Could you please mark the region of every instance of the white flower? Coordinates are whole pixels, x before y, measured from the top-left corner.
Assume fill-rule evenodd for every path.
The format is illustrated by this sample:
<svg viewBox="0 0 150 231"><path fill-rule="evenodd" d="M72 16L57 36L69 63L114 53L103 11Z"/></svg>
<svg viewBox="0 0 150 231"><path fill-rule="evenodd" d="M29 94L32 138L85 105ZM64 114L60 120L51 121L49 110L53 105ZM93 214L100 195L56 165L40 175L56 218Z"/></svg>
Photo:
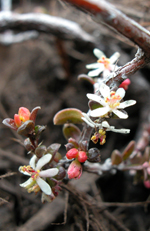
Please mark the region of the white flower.
<svg viewBox="0 0 150 231"><path fill-rule="evenodd" d="M92 110L89 111L90 116L94 117L98 117L106 115L108 112L112 112L120 118L123 119L129 118L126 112L123 112L117 109L123 109L130 106L134 105L137 102L134 100L128 100L120 103L120 102L125 95L125 91L123 88L119 88L116 92L113 91L111 92L109 87L103 83L102 83L99 90L102 96L99 96L95 94L87 94L87 97L91 100L98 102L102 107Z"/></svg>
<svg viewBox="0 0 150 231"><path fill-rule="evenodd" d="M92 77L96 77L97 76L102 72L103 72L103 77L106 78L111 72L115 71L118 67L114 64L118 59L120 55L118 52L115 52L110 58L106 58L106 57L103 52L98 49L95 48L93 51L94 54L98 59L97 63L94 63L86 65L86 68L89 69L96 69L91 71L88 74L88 76Z"/></svg>
<svg viewBox="0 0 150 231"><path fill-rule="evenodd" d="M94 128L99 127L97 128L101 129L105 128L107 130L105 131L110 131L120 133L126 133L126 134L130 132L130 129L123 129L125 128L121 129L115 129L115 128L114 126L110 126L107 121L103 121L102 123L97 123L91 120L89 116L85 113L82 112L83 115L82 120L84 120L84 122L85 122L90 126Z"/></svg>
<svg viewBox="0 0 150 231"><path fill-rule="evenodd" d="M32 158L31 158L28 166L21 166L19 169L20 172L26 175L32 176L28 179L28 180L21 184L19 185L22 187L26 187L24 188L28 189L28 192L35 191L33 192L37 192L41 189L46 195L51 195L52 193L51 187L50 186L43 178L56 176L59 170L57 168L53 168L41 171L41 168L51 160L52 156L51 154L46 154L37 161L37 164L36 162L37 158L35 154Z"/></svg>

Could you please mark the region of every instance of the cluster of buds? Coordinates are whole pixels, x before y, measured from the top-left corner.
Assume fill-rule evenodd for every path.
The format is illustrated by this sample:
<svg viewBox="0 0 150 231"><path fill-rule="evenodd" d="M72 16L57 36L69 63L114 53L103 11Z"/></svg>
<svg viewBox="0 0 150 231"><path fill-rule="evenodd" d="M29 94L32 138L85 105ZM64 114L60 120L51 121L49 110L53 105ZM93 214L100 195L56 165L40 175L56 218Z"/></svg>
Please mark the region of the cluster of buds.
<svg viewBox="0 0 150 231"><path fill-rule="evenodd" d="M88 150L87 149L88 146L86 141L81 141L83 142L79 143L75 140L72 138L70 138L66 146L67 151L66 156L68 160L72 160L71 164L69 165L68 172L68 178L71 179L73 178L78 179L81 177L82 173L82 164L87 160L90 162L99 162L100 160L100 152L98 149L94 148L92 148Z"/></svg>

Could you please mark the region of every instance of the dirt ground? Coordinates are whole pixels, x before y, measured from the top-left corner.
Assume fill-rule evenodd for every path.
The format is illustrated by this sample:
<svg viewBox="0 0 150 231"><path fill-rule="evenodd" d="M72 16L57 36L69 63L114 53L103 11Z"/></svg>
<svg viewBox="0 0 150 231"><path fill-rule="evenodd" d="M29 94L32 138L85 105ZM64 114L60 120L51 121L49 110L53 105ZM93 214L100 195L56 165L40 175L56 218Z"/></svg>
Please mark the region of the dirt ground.
<svg viewBox="0 0 150 231"><path fill-rule="evenodd" d="M13 1L13 11L23 13L40 11L45 12L51 15L65 18L77 22L82 28L85 31L94 38L95 42L79 41L76 38L65 40L51 34L40 33L38 37L24 42L8 45L0 44L0 121L7 117L13 118L13 115L18 112L18 107L23 106L32 109L37 106L41 106L41 110L38 113L36 123L40 125L48 125L41 137L41 141L47 146L53 143L61 143L61 147L60 151L65 155L65 149L64 145L66 141L62 134L62 126L53 126L53 118L55 113L62 109L70 107L77 108L87 113L88 109L88 100L85 93L92 93L92 86L87 82L77 80L78 74L87 73L85 65L96 61L93 53L93 49L96 45L100 49L109 57L116 51L120 52L121 56L118 65L123 65L134 57L137 48L129 41L103 25L100 25L93 21L89 15L80 12L76 9L60 1L53 0L45 1L21 1ZM133 184L133 176L126 172L119 171L115 174L108 173L100 177L94 174L84 173L80 180L72 180L68 184L64 184L63 189L59 196L50 204L46 203L42 205L40 195L29 194L18 185L26 179L17 171L20 165L27 164L30 157L18 140L23 141L23 137L21 137L1 123L0 128L0 176L5 176L0 178L0 223L0 230L3 231L50 231L81 231L85 230L94 231L100 230L105 231L125 231L129 230L134 231L150 231L150 205L139 203L149 200L150 190L145 188L142 182L137 184ZM108 133L106 144L102 147L96 146L101 149L101 158L102 162L109 157L114 149L122 150L131 139L137 141L141 134L143 127L148 121L148 114L150 110L150 66L148 65L140 71L131 76L131 84L127 92L125 99L134 99L138 102L133 108L126 109L129 114L129 119L125 120L115 120L114 125L118 127L131 128L130 135L122 135L115 133ZM149 29L150 25L150 5L149 1L125 0L111 0L112 3L129 16Z"/></svg>

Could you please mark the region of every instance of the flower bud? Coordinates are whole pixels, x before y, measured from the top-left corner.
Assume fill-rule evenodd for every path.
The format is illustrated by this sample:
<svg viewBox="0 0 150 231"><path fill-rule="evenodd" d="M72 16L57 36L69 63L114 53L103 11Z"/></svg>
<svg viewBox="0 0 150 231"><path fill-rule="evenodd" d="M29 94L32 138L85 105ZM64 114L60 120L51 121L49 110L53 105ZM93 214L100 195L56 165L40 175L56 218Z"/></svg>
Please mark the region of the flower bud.
<svg viewBox="0 0 150 231"><path fill-rule="evenodd" d="M100 151L96 148L92 148L90 149L89 149L87 154L88 156L88 161L91 162L100 162Z"/></svg>
<svg viewBox="0 0 150 231"><path fill-rule="evenodd" d="M76 148L74 148L70 149L66 154L66 156L69 160L70 159L76 158L79 152Z"/></svg>
<svg viewBox="0 0 150 231"><path fill-rule="evenodd" d="M84 163L87 159L87 155L86 152L82 151L79 151L77 158L80 163Z"/></svg>
<svg viewBox="0 0 150 231"><path fill-rule="evenodd" d="M57 180L63 180L66 175L66 171L61 165L59 168L59 172L58 173L54 178Z"/></svg>
<svg viewBox="0 0 150 231"><path fill-rule="evenodd" d="M82 167L79 161L78 160L74 160L70 165L68 169L68 178L71 179L75 178L76 180L76 178L79 179L81 177L82 173Z"/></svg>
<svg viewBox="0 0 150 231"><path fill-rule="evenodd" d="M75 147L74 146L72 143L68 143L65 145L67 152L71 149Z"/></svg>

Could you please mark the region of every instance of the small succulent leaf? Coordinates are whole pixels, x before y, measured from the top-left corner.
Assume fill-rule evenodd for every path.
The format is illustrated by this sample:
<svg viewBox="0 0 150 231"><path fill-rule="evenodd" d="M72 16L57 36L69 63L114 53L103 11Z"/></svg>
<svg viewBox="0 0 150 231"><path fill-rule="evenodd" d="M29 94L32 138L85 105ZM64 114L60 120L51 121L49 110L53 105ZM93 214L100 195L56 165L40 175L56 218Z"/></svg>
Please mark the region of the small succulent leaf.
<svg viewBox="0 0 150 231"><path fill-rule="evenodd" d="M81 132L79 128L73 124L67 123L68 124L64 124L63 128L63 132L64 136L66 139L67 140L72 137L73 138L77 141L78 141L80 136Z"/></svg>
<svg viewBox="0 0 150 231"><path fill-rule="evenodd" d="M114 150L111 155L112 166L113 165L118 165L122 162L122 158L121 154L118 150Z"/></svg>
<svg viewBox="0 0 150 231"><path fill-rule="evenodd" d="M95 83L95 82L92 78L87 75L83 74L82 74L78 76L78 80L85 80L92 84L93 86Z"/></svg>
<svg viewBox="0 0 150 231"><path fill-rule="evenodd" d="M17 130L18 129L16 125L15 124L14 119L8 118L5 119L1 122L8 127L14 130Z"/></svg>
<svg viewBox="0 0 150 231"><path fill-rule="evenodd" d="M79 148L79 144L78 143L75 139L71 137L71 138L68 139L68 143L70 143L74 145L75 146L73 147L78 149Z"/></svg>
<svg viewBox="0 0 150 231"><path fill-rule="evenodd" d="M149 146L147 147L146 147L144 152L143 159L143 163L147 161L148 163L150 159L150 146Z"/></svg>
<svg viewBox="0 0 150 231"><path fill-rule="evenodd" d="M54 143L50 145L47 149L47 153L51 153L53 156L57 151L58 153L59 147L60 149L61 144L57 143Z"/></svg>
<svg viewBox="0 0 150 231"><path fill-rule="evenodd" d="M97 102L92 100L90 100L88 104L90 109L93 110L98 109L96 108L104 107Z"/></svg>
<svg viewBox="0 0 150 231"><path fill-rule="evenodd" d="M35 126L33 121L31 120L29 120L25 122L18 128L17 133L21 135L27 136L32 133L34 132Z"/></svg>
<svg viewBox="0 0 150 231"><path fill-rule="evenodd" d="M35 124L36 117L39 109L41 109L41 107L39 106L35 107L31 112L30 116L30 120L32 120Z"/></svg>
<svg viewBox="0 0 150 231"><path fill-rule="evenodd" d="M61 125L69 122L72 123L76 124L81 123L83 122L81 118L83 116L81 111L77 109L73 108L67 108L69 109L64 109L60 111L54 116L53 121L55 125Z"/></svg>
<svg viewBox="0 0 150 231"><path fill-rule="evenodd" d="M123 152L122 155L123 160L126 160L132 153L135 147L135 141L131 141L127 146Z"/></svg>

